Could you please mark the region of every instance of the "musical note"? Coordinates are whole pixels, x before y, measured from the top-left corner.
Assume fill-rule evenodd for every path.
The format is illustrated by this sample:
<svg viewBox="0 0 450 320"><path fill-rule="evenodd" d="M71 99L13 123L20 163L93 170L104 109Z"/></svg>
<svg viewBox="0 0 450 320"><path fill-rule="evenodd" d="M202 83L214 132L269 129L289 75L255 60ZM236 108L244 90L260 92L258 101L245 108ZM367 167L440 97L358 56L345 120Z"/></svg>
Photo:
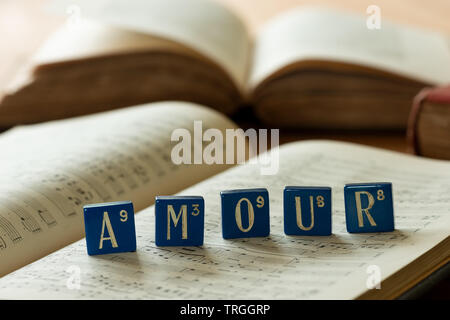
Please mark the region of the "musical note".
<svg viewBox="0 0 450 320"><path fill-rule="evenodd" d="M26 195L20 192L15 194L9 193L8 194L9 198L14 198L18 201L20 199L36 213L47 226L52 227L50 226L54 226L58 223L57 222L54 216L50 213L48 209L44 207L41 203L32 196L30 195Z"/></svg>
<svg viewBox="0 0 450 320"><path fill-rule="evenodd" d="M7 235L12 242L12 243L16 243L23 239L22 238L22 237L15 227L11 224L11 222L2 216L0 216L0 227L3 231L3 234ZM4 246L6 249L6 244Z"/></svg>
<svg viewBox="0 0 450 320"><path fill-rule="evenodd" d="M25 228L29 231L33 233L43 231L38 223L24 208L9 200L4 198L0 198L0 202L3 206L7 208L16 214L20 220L20 221Z"/></svg>

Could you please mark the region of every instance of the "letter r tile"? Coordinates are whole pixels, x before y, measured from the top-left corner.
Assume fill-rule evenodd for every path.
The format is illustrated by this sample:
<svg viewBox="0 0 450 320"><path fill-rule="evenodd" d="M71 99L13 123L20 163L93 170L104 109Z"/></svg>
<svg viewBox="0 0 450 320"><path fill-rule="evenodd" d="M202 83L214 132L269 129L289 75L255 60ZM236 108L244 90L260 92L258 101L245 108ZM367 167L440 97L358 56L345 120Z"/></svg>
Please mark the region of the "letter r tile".
<svg viewBox="0 0 450 320"><path fill-rule="evenodd" d="M393 208L392 183L360 183L358 184L348 184L344 186L345 205L346 221L347 231L351 233L380 232L394 231L394 215Z"/></svg>

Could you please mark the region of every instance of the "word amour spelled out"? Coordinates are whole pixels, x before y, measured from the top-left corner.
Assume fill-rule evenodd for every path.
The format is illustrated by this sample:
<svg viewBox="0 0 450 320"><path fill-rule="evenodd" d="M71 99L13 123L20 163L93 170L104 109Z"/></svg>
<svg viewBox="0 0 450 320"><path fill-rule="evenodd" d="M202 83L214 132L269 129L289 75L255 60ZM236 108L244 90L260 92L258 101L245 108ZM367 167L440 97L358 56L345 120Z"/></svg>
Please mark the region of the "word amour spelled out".
<svg viewBox="0 0 450 320"><path fill-rule="evenodd" d="M133 205L130 201L85 205L84 215L87 249L89 255L134 251L136 250L136 237ZM202 196L157 196L155 203L155 242L157 246L202 246L204 239L205 204ZM287 186L284 190L283 198L284 218L284 231L286 235L317 236L327 236L332 234L332 195L330 187L313 187ZM348 184L344 186L345 210L347 231L351 233L378 232L394 231L392 183L365 183L363 184ZM259 237L267 237L270 233L269 192L263 188L253 189L227 190L221 192L222 235L224 239Z"/></svg>

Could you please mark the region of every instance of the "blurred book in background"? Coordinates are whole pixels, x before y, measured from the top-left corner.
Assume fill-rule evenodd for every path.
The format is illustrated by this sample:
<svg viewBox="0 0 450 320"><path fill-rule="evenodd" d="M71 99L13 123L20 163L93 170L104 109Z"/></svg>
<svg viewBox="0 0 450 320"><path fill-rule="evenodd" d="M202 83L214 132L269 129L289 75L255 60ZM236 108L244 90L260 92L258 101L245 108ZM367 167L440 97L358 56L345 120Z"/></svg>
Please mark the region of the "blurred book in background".
<svg viewBox="0 0 450 320"><path fill-rule="evenodd" d="M450 82L450 52L448 37L437 33L384 22L380 30L370 30L366 24L366 16L348 13L326 8L304 8L292 9L268 21L255 36L250 36L244 21L228 9L213 1L186 0L128 1L56 1L53 7L54 11L64 13L69 6L77 5L80 9L80 21L70 26L65 25L49 38L30 63L7 88L0 105L0 126L10 126L22 123L32 123L81 115L148 102L164 100L178 100L194 102L209 106L229 115L233 114L244 105L251 105L255 116L266 125L284 128L405 129L413 97L423 86L440 85Z"/></svg>
<svg viewBox="0 0 450 320"><path fill-rule="evenodd" d="M450 160L450 86L444 86L446 87L428 88L424 89L416 96L410 118L408 130L408 138L412 152L422 156L430 157L440 159Z"/></svg>

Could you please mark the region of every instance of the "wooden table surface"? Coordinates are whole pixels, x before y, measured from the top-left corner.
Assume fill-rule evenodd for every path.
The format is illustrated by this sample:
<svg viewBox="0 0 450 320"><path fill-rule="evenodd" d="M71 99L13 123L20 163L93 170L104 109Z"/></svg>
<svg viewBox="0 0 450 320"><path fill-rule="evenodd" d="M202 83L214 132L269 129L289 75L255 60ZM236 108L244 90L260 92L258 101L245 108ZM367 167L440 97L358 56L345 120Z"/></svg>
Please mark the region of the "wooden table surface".
<svg viewBox="0 0 450 320"><path fill-rule="evenodd" d="M379 0L375 1L369 0L261 0L216 0L224 3L243 18L252 32L257 32L263 23L276 14L299 5L327 5L345 9L365 14L367 7L372 4L378 5L381 9L381 16L392 21L410 24L436 30L450 34L450 0ZM43 8L48 1L44 0L0 0L0 91L48 35L52 31L64 22L67 17L60 17L46 13ZM405 132L380 132L300 131L280 131L280 142L284 143L297 140L312 139L331 139L354 142L402 152L406 152ZM446 279L422 298L449 298L450 281ZM242 123L244 127L249 123L244 120Z"/></svg>

